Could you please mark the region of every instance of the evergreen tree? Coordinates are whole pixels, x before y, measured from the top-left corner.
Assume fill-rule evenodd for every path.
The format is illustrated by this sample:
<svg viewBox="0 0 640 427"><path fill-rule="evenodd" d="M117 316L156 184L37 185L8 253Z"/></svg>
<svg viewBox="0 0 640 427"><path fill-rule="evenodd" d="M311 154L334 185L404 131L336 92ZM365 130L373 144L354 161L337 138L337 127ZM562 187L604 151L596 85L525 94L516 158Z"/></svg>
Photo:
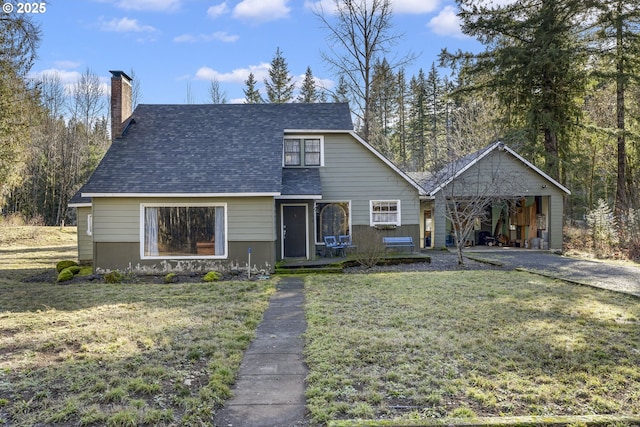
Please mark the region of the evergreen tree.
<svg viewBox="0 0 640 427"><path fill-rule="evenodd" d="M409 84L409 96L410 98L408 110L408 128L409 134L407 140L407 144L410 162L414 171L426 171L425 151L425 147L427 139L425 130L427 127L428 113L427 109L426 82L424 71L420 69L417 76L412 77Z"/></svg>
<svg viewBox="0 0 640 427"><path fill-rule="evenodd" d="M340 75L336 89L332 95L333 102L341 103L345 102L349 102L349 91L347 83L344 75Z"/></svg>
<svg viewBox="0 0 640 427"><path fill-rule="evenodd" d="M625 214L635 200L630 195L635 177L631 176L627 177L628 166L627 139L629 133L627 115L628 106L627 97L628 89L640 83L640 11L636 0L605 0L594 3L597 19L594 46L600 60L593 65L605 65L605 67L595 67L594 75L604 83L615 82L615 124L617 143L617 172L615 206L615 211L618 216Z"/></svg>
<svg viewBox="0 0 640 427"><path fill-rule="evenodd" d="M385 59L381 62L377 62L374 66L371 91L371 105L370 110L372 117L372 123L370 123L370 131L369 142L386 156L394 160L399 150L391 145L392 137L397 110L397 93L396 78L387 60ZM376 129L376 134L374 135L372 129Z"/></svg>
<svg viewBox="0 0 640 427"><path fill-rule="evenodd" d="M396 130L394 137L394 146L398 148L397 158L401 166L406 169L407 165L407 114L406 109L408 100L407 87L404 68L401 68L396 75L396 92L397 96L396 103L397 107Z"/></svg>
<svg viewBox="0 0 640 427"><path fill-rule="evenodd" d="M26 15L19 15L15 11L10 14L0 13L0 203L4 197L14 186L18 185L21 179L21 168L31 135L31 119L39 114L39 108L36 91L28 84L27 75L35 60L40 38L40 28Z"/></svg>
<svg viewBox="0 0 640 427"><path fill-rule="evenodd" d="M320 96L318 92L314 78L310 67L307 67L304 80L301 89L300 94L298 98L298 102L305 103L314 103L319 101Z"/></svg>
<svg viewBox="0 0 640 427"><path fill-rule="evenodd" d="M246 88L244 89L245 99L245 103L250 104L258 104L264 102L256 86L257 82L256 82L254 74L250 73L248 77L245 81Z"/></svg>
<svg viewBox="0 0 640 427"><path fill-rule="evenodd" d="M583 30L585 3L581 0L517 0L502 6L496 6L492 3L479 4L474 0L457 0L461 13L463 33L474 36L486 46L486 51L476 55L459 53L454 54L444 51L441 57L445 65L458 65L471 59L468 69L469 75L483 78L472 81L478 86L493 88L499 96L503 106L511 111L521 111L530 146L535 149L540 141L546 170L552 177L563 181L562 171L563 159L568 161L569 139L581 112L579 103L584 89L585 73L585 52L580 43Z"/></svg>
<svg viewBox="0 0 640 427"><path fill-rule="evenodd" d="M278 47L276 53L270 65L269 72L269 79L265 79L264 81L267 93L268 102L273 103L286 103L291 101L295 85L292 81L293 79L289 72L287 63Z"/></svg>
<svg viewBox="0 0 640 427"><path fill-rule="evenodd" d="M425 82L425 98L428 117L428 125L427 123L429 146L427 162L430 169L438 169L448 162L444 138L446 134L445 123L444 119L446 106L445 91L442 80L434 63L432 65Z"/></svg>

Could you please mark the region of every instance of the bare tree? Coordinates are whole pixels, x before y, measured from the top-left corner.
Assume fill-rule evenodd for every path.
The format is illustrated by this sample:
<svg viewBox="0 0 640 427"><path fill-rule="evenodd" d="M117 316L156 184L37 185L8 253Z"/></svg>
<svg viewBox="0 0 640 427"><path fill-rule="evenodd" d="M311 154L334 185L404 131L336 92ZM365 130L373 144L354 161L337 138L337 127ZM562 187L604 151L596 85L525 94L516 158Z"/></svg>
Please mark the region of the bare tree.
<svg viewBox="0 0 640 427"><path fill-rule="evenodd" d="M186 96L185 103L188 104L195 104L195 97L192 89L192 85L190 80L187 80L186 85Z"/></svg>
<svg viewBox="0 0 640 427"><path fill-rule="evenodd" d="M451 161L434 175L433 181L441 188L436 203L444 206L446 218L450 221L459 264L464 264L463 251L476 227L484 222L490 221L492 213L490 208L495 205L511 206L525 194L524 183L521 175L512 171L505 165L506 156L510 155L502 142L496 142L479 150L477 146L486 145L487 141L495 140L500 134L500 129L494 122L491 106L485 106L475 103L469 103L463 107L459 107L453 115L454 126L449 136L448 150Z"/></svg>
<svg viewBox="0 0 640 427"><path fill-rule="evenodd" d="M373 69L376 62L381 61L402 36L393 32L392 21L392 0L334 0L334 10L323 10L322 2L318 2L318 9L314 12L329 32L329 52L323 52L322 57L335 71L337 75L343 76L355 103L354 113L362 124L362 135L367 140L369 136L371 118L371 87L373 83ZM398 60L392 59L388 61L392 70L413 60L413 55L410 54Z"/></svg>
<svg viewBox="0 0 640 427"><path fill-rule="evenodd" d="M215 78L210 81L210 83L208 91L209 95L209 101L214 104L227 104L227 95L225 91L221 90L219 81Z"/></svg>
<svg viewBox="0 0 640 427"><path fill-rule="evenodd" d="M132 68L129 73L129 77L131 77L132 91L132 111L139 105L143 98L140 80L136 73L134 69Z"/></svg>

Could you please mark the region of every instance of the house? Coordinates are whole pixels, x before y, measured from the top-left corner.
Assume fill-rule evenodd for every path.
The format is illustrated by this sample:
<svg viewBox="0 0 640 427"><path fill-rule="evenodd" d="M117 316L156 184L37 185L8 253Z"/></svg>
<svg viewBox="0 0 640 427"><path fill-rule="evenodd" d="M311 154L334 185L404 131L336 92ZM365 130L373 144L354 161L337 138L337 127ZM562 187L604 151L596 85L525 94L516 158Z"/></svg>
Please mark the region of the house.
<svg viewBox="0 0 640 427"><path fill-rule="evenodd" d="M571 192L502 142L498 141L452 162L434 174L416 173L410 175L424 190L420 205L420 234L424 236L423 247L445 247L454 245L453 224L447 217L446 200L453 200L459 203L484 197L492 200L483 221L478 221L468 243L472 245L496 244L537 249L562 249L564 200Z"/></svg>
<svg viewBox="0 0 640 427"><path fill-rule="evenodd" d="M70 203L78 212L78 251L80 260L93 263L95 271L114 270L162 271L184 269L203 271L247 266L272 271L278 259L311 259L323 253L324 235L352 235L360 228L379 227L384 235L411 236L417 243L421 232L421 198L425 193L423 188L354 133L349 107L347 103L290 104L140 105L131 112L131 80L123 71L111 71L112 144L95 171Z"/></svg>

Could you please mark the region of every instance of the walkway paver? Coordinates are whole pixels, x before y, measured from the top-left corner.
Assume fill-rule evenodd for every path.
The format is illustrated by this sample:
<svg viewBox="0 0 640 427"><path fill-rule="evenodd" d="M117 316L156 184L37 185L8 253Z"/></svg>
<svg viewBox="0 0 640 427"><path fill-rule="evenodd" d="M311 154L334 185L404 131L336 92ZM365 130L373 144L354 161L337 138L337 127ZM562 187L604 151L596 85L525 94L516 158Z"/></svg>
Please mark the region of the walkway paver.
<svg viewBox="0 0 640 427"><path fill-rule="evenodd" d="M239 376L233 390L234 395L216 415L214 425L220 427L285 427L306 425L305 380L308 370L304 362L303 351L303 334L306 329L304 310L303 278L288 277L281 280L258 329L256 337L247 350L240 367Z"/></svg>

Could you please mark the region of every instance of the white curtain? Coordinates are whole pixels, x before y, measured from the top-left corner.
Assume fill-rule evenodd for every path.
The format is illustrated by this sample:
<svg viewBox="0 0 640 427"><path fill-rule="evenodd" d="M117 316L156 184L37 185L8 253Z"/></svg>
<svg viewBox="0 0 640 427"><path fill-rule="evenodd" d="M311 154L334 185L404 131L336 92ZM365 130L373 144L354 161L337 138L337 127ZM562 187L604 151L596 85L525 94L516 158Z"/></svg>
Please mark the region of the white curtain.
<svg viewBox="0 0 640 427"><path fill-rule="evenodd" d="M158 239L158 207L145 207L145 244L146 252L145 250L147 256L159 256Z"/></svg>
<svg viewBox="0 0 640 427"><path fill-rule="evenodd" d="M225 255L225 216L224 207L216 207L215 210L215 255Z"/></svg>

